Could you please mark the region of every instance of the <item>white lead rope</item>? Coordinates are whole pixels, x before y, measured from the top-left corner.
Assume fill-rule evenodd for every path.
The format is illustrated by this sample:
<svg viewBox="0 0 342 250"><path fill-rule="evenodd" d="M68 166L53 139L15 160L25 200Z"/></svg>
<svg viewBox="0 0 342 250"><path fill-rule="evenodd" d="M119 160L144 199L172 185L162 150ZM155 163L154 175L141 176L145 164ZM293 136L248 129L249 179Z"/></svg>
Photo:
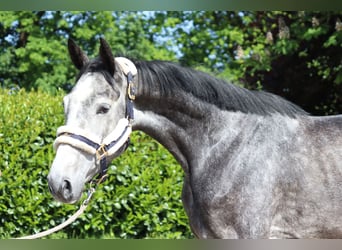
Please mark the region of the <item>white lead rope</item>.
<svg viewBox="0 0 342 250"><path fill-rule="evenodd" d="M67 220L60 224L52 228L45 231L40 232L36 234L20 237L15 239L36 239L41 238L56 232L62 229L72 223L84 212L87 207L88 206L93 194L96 190L96 187L106 178L105 174L97 183L95 187L91 187L88 192L87 198L85 199L78 210L70 217Z"/></svg>
<svg viewBox="0 0 342 250"><path fill-rule="evenodd" d="M25 236L17 238L18 239L38 239L56 232L62 229L76 220L84 211L87 207L88 204L86 204L82 203L82 204L77 212L74 214L67 220L61 224L56 226L55 227L50 229L33 235Z"/></svg>

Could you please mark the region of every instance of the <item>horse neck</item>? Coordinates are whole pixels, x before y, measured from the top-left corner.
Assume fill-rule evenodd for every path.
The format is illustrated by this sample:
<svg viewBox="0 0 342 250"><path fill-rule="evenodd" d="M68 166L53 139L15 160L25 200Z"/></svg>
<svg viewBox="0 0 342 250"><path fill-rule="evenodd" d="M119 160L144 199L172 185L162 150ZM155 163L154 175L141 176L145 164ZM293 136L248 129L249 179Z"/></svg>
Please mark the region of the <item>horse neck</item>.
<svg viewBox="0 0 342 250"><path fill-rule="evenodd" d="M237 144L237 138L242 131L252 131L257 124L271 119L288 120L287 116L281 117L279 113L283 108L289 113L297 109L282 100L266 94L258 96L251 92L233 86L224 89L222 84L222 94L216 87L223 83L204 74L177 67L171 64L159 63L153 63L149 65L139 65L137 81L138 90L135 102L135 121L133 125L133 129L145 132L166 147L175 157L183 167L186 172L190 164L195 165L201 164L201 160L205 161L206 156L211 153L214 147L216 154L223 150L234 150L229 146ZM199 89L207 87L217 89L203 101ZM186 84L193 78L198 87L196 91ZM223 105L223 94L230 100L228 104ZM217 95L219 102L209 99L216 95ZM207 84L209 81L213 81L213 85ZM270 112L264 111L270 106ZM272 112L277 115L267 115ZM170 85L163 84L166 82L170 83ZM171 70L165 70L168 66Z"/></svg>
<svg viewBox="0 0 342 250"><path fill-rule="evenodd" d="M133 130L141 130L155 139L171 152L183 168L186 173L188 172L190 163L197 159L202 159L201 155L209 151L205 148L214 143L207 140L215 140L215 133L218 133L221 128L219 124L222 111L217 108L213 105L205 103L189 94L180 92L179 94L163 98L155 96L138 96L135 103L135 120Z"/></svg>

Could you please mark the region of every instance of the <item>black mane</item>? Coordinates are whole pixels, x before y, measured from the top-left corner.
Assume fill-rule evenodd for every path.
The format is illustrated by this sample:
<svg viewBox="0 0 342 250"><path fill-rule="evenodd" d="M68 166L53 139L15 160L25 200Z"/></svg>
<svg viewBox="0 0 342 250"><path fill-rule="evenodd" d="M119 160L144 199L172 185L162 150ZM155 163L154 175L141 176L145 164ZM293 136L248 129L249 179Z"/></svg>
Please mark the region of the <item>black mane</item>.
<svg viewBox="0 0 342 250"><path fill-rule="evenodd" d="M138 69L139 78L143 87L143 93L149 95L153 91L159 90L161 96L173 95L180 90L190 93L197 98L214 105L224 110L235 111L240 111L244 113L252 113L260 115L269 115L273 113L277 113L291 117L295 117L299 115L308 115L304 110L292 103L280 97L273 94L261 91L253 91L245 89L229 83L221 79L216 78L206 73L189 68L183 67L175 63L162 61L140 61L135 63Z"/></svg>
<svg viewBox="0 0 342 250"><path fill-rule="evenodd" d="M153 92L158 91L161 97L175 94L180 90L191 94L195 97L201 100L217 106L221 109L231 111L239 111L245 113L251 113L265 116L270 114L277 113L291 117L295 117L299 115L308 115L303 109L277 95L262 91L253 91L245 89L227 82L221 79L216 78L206 73L189 68L183 67L175 63L164 61L134 61L138 71L139 78L143 87L143 95L149 95ZM100 72L110 84L113 84L113 78L100 58L96 58L87 63L82 69L77 77L77 80L84 74L88 72Z"/></svg>

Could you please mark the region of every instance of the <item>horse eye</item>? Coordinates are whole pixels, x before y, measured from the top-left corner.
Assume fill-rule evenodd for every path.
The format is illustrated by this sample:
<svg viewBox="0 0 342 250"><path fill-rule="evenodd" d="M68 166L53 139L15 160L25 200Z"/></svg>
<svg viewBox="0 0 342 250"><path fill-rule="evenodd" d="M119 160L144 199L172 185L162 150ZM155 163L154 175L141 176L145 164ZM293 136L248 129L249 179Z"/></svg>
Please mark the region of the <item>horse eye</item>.
<svg viewBox="0 0 342 250"><path fill-rule="evenodd" d="M109 112L111 106L107 104L101 104L97 109L96 114L104 114L108 113L108 110Z"/></svg>

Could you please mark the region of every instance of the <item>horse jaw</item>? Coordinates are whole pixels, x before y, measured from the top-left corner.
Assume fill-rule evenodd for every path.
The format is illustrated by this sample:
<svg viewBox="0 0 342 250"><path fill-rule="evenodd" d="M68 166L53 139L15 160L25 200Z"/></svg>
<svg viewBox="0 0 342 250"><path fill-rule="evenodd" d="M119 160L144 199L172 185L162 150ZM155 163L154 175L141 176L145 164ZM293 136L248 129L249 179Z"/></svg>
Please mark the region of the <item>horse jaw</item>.
<svg viewBox="0 0 342 250"><path fill-rule="evenodd" d="M86 183L96 174L96 169L94 159L94 157L86 154L70 146L66 145L60 145L56 153L56 156L52 164L48 177L48 183L50 191L55 199L61 202L71 204L76 203L80 199Z"/></svg>

